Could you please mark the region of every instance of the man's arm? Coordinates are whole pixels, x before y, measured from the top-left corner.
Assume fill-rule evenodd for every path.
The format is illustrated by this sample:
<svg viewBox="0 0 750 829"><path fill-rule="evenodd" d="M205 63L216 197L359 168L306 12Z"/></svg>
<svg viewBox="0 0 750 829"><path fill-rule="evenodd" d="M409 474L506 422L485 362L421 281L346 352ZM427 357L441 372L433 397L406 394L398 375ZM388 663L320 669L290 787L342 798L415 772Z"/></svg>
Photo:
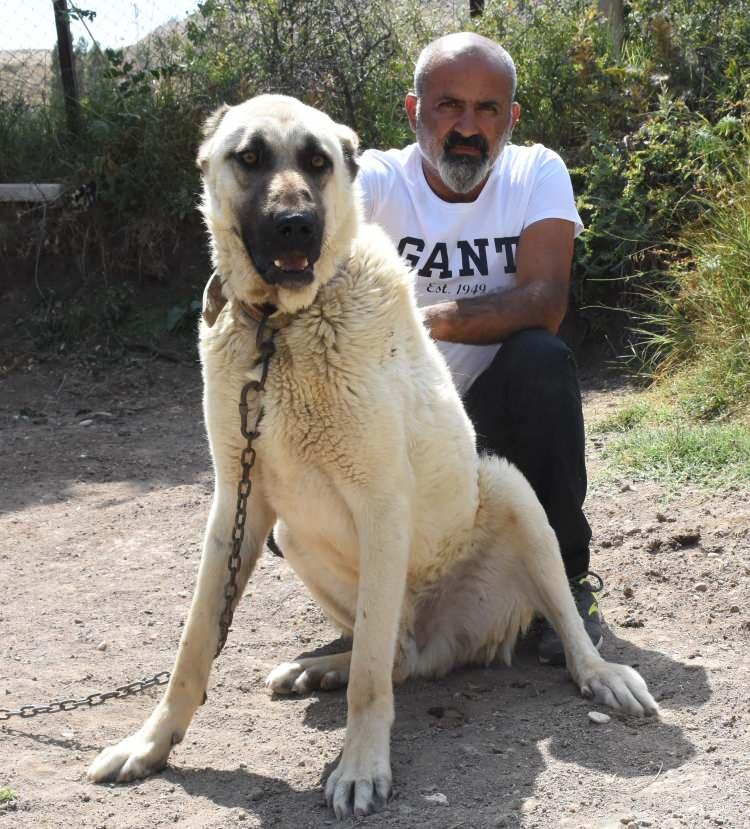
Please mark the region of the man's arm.
<svg viewBox="0 0 750 829"><path fill-rule="evenodd" d="M423 317L432 337L437 340L478 345L499 343L517 331L527 328L545 328L555 335L567 308L574 237L574 223L560 219L544 219L529 225L520 235L516 256L517 270L513 286L488 296L440 303L422 309Z"/></svg>

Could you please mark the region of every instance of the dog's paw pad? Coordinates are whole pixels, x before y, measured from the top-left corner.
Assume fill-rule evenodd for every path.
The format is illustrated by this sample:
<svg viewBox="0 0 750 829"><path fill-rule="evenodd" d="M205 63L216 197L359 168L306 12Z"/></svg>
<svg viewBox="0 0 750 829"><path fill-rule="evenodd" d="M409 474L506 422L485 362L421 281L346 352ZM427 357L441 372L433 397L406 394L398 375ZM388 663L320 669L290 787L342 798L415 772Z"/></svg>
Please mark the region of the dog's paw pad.
<svg viewBox="0 0 750 829"><path fill-rule="evenodd" d="M281 663L270 672L265 681L265 685L274 693L279 694L302 693L307 692L301 690L301 686L297 686L297 682L305 673L303 666L297 662Z"/></svg>
<svg viewBox="0 0 750 829"><path fill-rule="evenodd" d="M160 770L165 766L173 740L148 740L137 733L115 745L105 749L96 757L87 770L87 778L93 782L126 782L143 778Z"/></svg>
<svg viewBox="0 0 750 829"><path fill-rule="evenodd" d="M645 682L638 672L628 666L606 663L601 667L592 673L581 686L581 691L584 696L595 700L625 714L640 716L659 714L659 707L649 691Z"/></svg>
<svg viewBox="0 0 750 829"><path fill-rule="evenodd" d="M307 658L299 662L282 663L272 670L265 680L265 684L274 694L306 694L316 690L335 690L346 686L348 681L348 663L344 669L338 666L341 661L339 656L331 658L327 657ZM337 666L332 668L332 663Z"/></svg>

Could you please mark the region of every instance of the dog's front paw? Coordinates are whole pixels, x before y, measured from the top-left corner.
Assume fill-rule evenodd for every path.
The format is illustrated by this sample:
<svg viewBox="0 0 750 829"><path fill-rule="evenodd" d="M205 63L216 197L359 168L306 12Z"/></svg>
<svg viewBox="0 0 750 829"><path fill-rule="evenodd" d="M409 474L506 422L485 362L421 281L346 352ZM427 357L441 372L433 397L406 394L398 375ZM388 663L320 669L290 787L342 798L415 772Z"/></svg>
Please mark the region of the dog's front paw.
<svg viewBox="0 0 750 829"><path fill-rule="evenodd" d="M351 763L344 756L329 777L326 784L326 799L329 807L333 807L337 819L342 820L352 815L363 816L378 810L389 800L392 789L392 780L389 762L375 762L371 764Z"/></svg>
<svg viewBox="0 0 750 829"><path fill-rule="evenodd" d="M90 765L87 771L87 778L93 782L125 782L142 778L161 770L165 766L173 744L179 741L177 736L159 734L151 735L145 727L119 743L103 750Z"/></svg>
<svg viewBox="0 0 750 829"><path fill-rule="evenodd" d="M649 691L646 683L637 671L628 666L605 662L585 674L581 682L581 691L583 695L624 713L640 716L658 714L659 707Z"/></svg>

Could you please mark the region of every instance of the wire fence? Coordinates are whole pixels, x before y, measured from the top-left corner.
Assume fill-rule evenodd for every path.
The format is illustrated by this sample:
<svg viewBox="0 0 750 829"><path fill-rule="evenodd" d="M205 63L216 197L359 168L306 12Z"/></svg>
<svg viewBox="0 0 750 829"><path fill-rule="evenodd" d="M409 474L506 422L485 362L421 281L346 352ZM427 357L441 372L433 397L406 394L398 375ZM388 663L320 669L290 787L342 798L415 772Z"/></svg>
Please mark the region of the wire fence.
<svg viewBox="0 0 750 829"><path fill-rule="evenodd" d="M197 9L198 0L84 0L76 2L69 1L60 5L68 11L64 15L69 25L74 52L81 64L84 56L96 50L121 49L144 64L157 49L161 60L169 49L170 39L183 30L189 15ZM27 0L23 3L1 3L0 8L0 95L6 99L18 99L29 105L47 106L60 90L59 48L53 0Z"/></svg>

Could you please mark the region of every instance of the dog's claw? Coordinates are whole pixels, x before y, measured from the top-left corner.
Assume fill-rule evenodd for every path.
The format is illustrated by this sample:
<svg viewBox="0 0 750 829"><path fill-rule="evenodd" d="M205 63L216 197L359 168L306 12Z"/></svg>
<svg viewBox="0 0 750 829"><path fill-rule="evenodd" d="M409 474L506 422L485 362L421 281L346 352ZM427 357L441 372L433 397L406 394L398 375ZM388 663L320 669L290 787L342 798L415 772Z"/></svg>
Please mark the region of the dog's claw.
<svg viewBox="0 0 750 829"><path fill-rule="evenodd" d="M332 807L338 820L342 820L352 816L361 817L380 810L390 799L392 792L392 783L390 773L376 773L372 775L363 775L351 776L341 769L343 760L330 776L326 784L326 802L328 806Z"/></svg>

